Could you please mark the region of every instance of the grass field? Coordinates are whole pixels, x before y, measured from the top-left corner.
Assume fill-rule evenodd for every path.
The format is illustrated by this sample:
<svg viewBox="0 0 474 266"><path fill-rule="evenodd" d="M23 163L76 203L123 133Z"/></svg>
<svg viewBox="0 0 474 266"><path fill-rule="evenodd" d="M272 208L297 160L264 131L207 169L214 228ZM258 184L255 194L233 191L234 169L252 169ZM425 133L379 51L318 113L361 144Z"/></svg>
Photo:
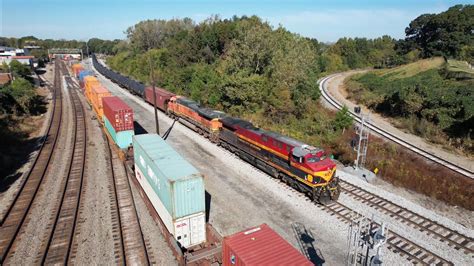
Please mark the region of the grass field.
<svg viewBox="0 0 474 266"><path fill-rule="evenodd" d="M447 60L446 68L448 76L448 77L460 79L474 79L474 69L465 61L451 60Z"/></svg>
<svg viewBox="0 0 474 266"><path fill-rule="evenodd" d="M373 72L380 76L388 78L392 80L397 79L401 79L411 77L428 70L442 67L445 63L444 58L440 57L435 57L433 58L425 59L412 63L389 69L380 70Z"/></svg>

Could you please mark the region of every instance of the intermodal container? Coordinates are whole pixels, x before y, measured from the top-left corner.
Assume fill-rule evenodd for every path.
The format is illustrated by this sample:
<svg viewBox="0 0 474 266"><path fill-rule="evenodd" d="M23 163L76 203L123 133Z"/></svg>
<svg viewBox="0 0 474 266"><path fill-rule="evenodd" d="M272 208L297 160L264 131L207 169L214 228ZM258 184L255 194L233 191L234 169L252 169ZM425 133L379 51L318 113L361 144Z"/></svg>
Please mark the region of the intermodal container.
<svg viewBox="0 0 474 266"><path fill-rule="evenodd" d="M130 130L116 131L109 120L108 120L106 116L104 114L103 118L104 124L107 131L113 140L117 145L119 147L122 149L125 149L132 145L132 138L134 134L134 129Z"/></svg>
<svg viewBox="0 0 474 266"><path fill-rule="evenodd" d="M100 83L96 77L92 76L88 76L84 77L84 87L83 87L86 93L86 95L89 94L93 86L100 85Z"/></svg>
<svg viewBox="0 0 474 266"><path fill-rule="evenodd" d="M200 244L206 241L205 216L205 197L203 176L190 164L183 158L157 134L145 134L143 135L134 135L133 140L135 167L135 175L150 201L168 230L182 246L186 248Z"/></svg>
<svg viewBox="0 0 474 266"><path fill-rule="evenodd" d="M96 86L93 86L89 93L90 97L90 101L99 119L102 120L103 114L103 109L102 98L112 96L112 94L104 87L100 85Z"/></svg>
<svg viewBox="0 0 474 266"><path fill-rule="evenodd" d="M173 93L161 88L155 87L156 102L157 108L161 109L162 111L166 111L167 109L168 103L171 98L176 95ZM153 92L153 88L151 87L146 87L145 90L145 97L146 101L153 105L154 103Z"/></svg>
<svg viewBox="0 0 474 266"><path fill-rule="evenodd" d="M80 72L80 71L84 70L83 66L80 64L73 64L72 67L71 67L75 77L79 77L78 76Z"/></svg>
<svg viewBox="0 0 474 266"><path fill-rule="evenodd" d="M261 225L224 238L223 243L223 266L262 265L313 265L310 261L266 224Z"/></svg>
<svg viewBox="0 0 474 266"><path fill-rule="evenodd" d="M88 76L93 76L93 72L89 70L83 70L79 72L79 77L78 75L79 81L81 88L84 88L84 78Z"/></svg>
<svg viewBox="0 0 474 266"><path fill-rule="evenodd" d="M108 117L107 118L115 130L115 131L134 130L133 117L133 109L130 107L118 97L114 96L112 97L106 97L102 98L103 109L104 117Z"/></svg>

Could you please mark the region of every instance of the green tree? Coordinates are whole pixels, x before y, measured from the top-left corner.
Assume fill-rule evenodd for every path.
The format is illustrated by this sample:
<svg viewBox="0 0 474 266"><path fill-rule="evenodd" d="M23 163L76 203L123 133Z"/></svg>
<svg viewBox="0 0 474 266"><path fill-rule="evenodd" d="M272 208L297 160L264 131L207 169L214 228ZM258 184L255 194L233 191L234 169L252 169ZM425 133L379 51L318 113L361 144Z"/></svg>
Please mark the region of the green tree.
<svg viewBox="0 0 474 266"><path fill-rule="evenodd" d="M29 67L23 64L16 60L12 60L10 63L10 69L14 76L16 77L18 76L24 78L29 78L30 74L31 76L31 71Z"/></svg>
<svg viewBox="0 0 474 266"><path fill-rule="evenodd" d="M439 14L424 14L413 20L405 30L406 36L404 45L406 50L420 49L424 57L430 57L436 55L441 55L458 58L464 46L474 46L474 38L473 34L474 22L474 5L457 5L450 8L446 11Z"/></svg>
<svg viewBox="0 0 474 266"><path fill-rule="evenodd" d="M337 130L344 130L348 128L352 125L353 121L353 119L350 115L350 113L348 107L344 105L343 108L338 111L334 119L334 129Z"/></svg>
<svg viewBox="0 0 474 266"><path fill-rule="evenodd" d="M33 87L30 82L23 78L17 77L10 85L0 89L0 93L7 94L11 96L16 102L19 106L18 111L26 113L29 113L29 108L32 101L36 95L36 93Z"/></svg>

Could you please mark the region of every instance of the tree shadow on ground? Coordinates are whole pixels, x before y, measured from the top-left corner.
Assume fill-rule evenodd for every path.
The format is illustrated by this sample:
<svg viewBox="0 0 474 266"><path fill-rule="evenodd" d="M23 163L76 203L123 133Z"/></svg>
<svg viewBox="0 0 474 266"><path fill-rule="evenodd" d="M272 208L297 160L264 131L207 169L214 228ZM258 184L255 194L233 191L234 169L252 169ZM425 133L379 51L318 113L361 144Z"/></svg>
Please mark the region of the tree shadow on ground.
<svg viewBox="0 0 474 266"><path fill-rule="evenodd" d="M0 125L0 138L4 140L0 146L1 153L0 156L0 193L7 191L15 181L23 175L23 172L18 172L19 169L32 158L34 152L39 149L42 137L33 138L29 139L19 133L9 131ZM29 171L29 169L25 169L25 171Z"/></svg>
<svg viewBox="0 0 474 266"><path fill-rule="evenodd" d="M31 104L29 110L30 108L30 114L35 116L38 115L43 114L47 112L47 106L48 102L45 99L45 97L38 95L37 95L32 99Z"/></svg>

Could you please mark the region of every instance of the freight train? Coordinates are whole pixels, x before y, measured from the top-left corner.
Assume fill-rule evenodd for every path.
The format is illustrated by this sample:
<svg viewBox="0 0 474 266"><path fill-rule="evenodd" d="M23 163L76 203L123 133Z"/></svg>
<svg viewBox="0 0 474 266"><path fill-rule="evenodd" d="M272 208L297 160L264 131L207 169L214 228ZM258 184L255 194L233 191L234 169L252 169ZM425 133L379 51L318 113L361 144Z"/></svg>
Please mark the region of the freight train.
<svg viewBox="0 0 474 266"><path fill-rule="evenodd" d="M205 213L205 197L203 176L190 164L185 160L158 135L150 134L134 135L133 110L118 97L112 95L90 71L85 70L77 65L72 65L73 74L80 79L85 97L109 137L120 150L133 150L133 170L139 185L159 217L163 225L178 243L178 249L195 249L202 246L207 248L212 247L207 240Z"/></svg>
<svg viewBox="0 0 474 266"><path fill-rule="evenodd" d="M93 54L92 61L96 70L122 87L139 96L152 105L156 102L156 107L171 117L178 119L182 123L207 138L212 142L229 150L252 165L281 180L297 190L302 192L309 196L313 201L325 204L338 199L340 192L339 180L336 174L336 164L326 155L325 151L284 135L262 129L255 126L250 122L239 118L232 117L222 112L203 107L199 104L183 96L177 95L162 88L155 88L155 95L153 95L153 89L109 69L98 62L97 58Z"/></svg>
<svg viewBox="0 0 474 266"><path fill-rule="evenodd" d="M133 151L133 160L126 160L126 156L122 156L125 163L134 167L127 167L136 177L133 181L140 189L140 193L149 209L155 211L151 214L162 225L161 230L177 259L179 264L192 265L203 265L216 264L223 265L284 264L313 265L312 263L274 231L265 224L222 238L212 226L206 222L206 208L203 175L183 158L157 134L134 135L133 110L118 97L113 96L93 75L77 65L73 65L72 70L75 76L81 80L85 95L93 110L102 123L104 131L113 141L120 154L124 155L124 151ZM159 88L153 102L158 101L163 110L169 110L170 115L186 119L193 125L209 129L209 138L218 143L220 135L212 135L213 130L219 130L223 124L218 120L224 113L199 107L195 103ZM153 97L149 89L145 89L144 94L148 93L148 102ZM202 121L207 118L208 122Z"/></svg>

